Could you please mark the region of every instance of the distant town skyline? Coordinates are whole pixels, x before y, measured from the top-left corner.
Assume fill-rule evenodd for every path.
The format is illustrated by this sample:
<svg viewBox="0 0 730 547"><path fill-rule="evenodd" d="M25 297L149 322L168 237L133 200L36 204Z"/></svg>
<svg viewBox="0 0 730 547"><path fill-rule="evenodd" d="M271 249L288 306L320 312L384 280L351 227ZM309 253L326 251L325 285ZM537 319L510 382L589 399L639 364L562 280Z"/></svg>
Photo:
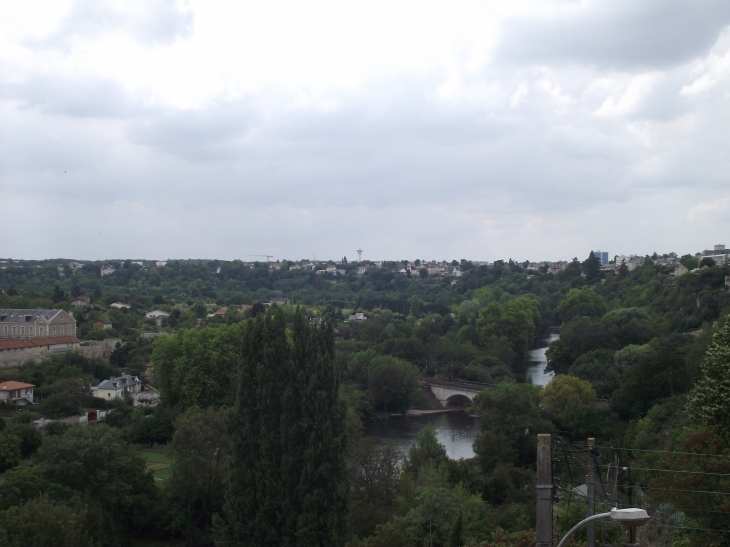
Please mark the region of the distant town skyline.
<svg viewBox="0 0 730 547"><path fill-rule="evenodd" d="M706 246L701 249L682 253L675 251L653 251L649 253L637 253L633 252L619 253L610 253L598 250L589 250L583 255L575 255L570 257L531 259L512 256L496 257L485 259L479 259L467 257L444 257L440 258L423 256L369 257L365 255L359 260L370 262L410 260L435 261L448 261L465 259L474 262L485 262L490 263L500 260L507 261L511 259L519 264L528 260L532 263L572 261L573 257L583 261L593 252L600 261L604 265L618 257L625 256L651 257L656 252L658 256L674 253L679 257L688 254L695 256L714 249L716 252L720 247L725 254L725 244L716 244ZM167 257L163 259L159 257L141 257L137 256L121 257L88 258L80 257L50 257L34 258L12 257L0 257L0 266L7 265L3 262L10 260L33 260L66 261L70 260L99 262L124 261L128 260L135 261L156 262L158 266L164 266L167 261L182 260L195 260L208 261L221 260L225 261L238 260L245 262L266 262L266 259L251 258L258 255L249 255L230 258L212 257ZM262 257L269 256L271 262L279 262L285 260L293 262L305 261L322 262L340 262L344 258L351 262L359 262L358 258L344 255L338 258L313 257L278 257L271 255L261 255ZM608 256L598 256L599 251ZM357 248L364 253L364 249Z"/></svg>
<svg viewBox="0 0 730 547"><path fill-rule="evenodd" d="M555 260L586 256L590 249L609 249L611 253L691 252L724 240L730 229L730 158L727 153L730 113L730 2L723 0L680 1L519 0L512 2L368 2L367 7L328 0L315 3L278 0L257 4L214 0L123 2L107 0L42 0L0 4L0 213L9 233L0 244L0 255L32 259L57 256L97 259L113 256L245 258L249 253L293 256L353 257L361 244L364 258L395 259L400 256L448 256L473 259Z"/></svg>

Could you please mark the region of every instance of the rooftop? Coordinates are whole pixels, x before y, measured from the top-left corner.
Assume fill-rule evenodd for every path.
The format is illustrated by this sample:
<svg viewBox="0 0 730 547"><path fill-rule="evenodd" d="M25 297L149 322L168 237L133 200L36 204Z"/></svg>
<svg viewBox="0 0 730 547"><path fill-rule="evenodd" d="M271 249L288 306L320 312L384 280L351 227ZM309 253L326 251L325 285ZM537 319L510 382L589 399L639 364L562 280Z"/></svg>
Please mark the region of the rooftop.
<svg viewBox="0 0 730 547"><path fill-rule="evenodd" d="M18 389L35 387L35 385L21 382L13 381L8 381L0 384L0 390L5 391L15 390Z"/></svg>
<svg viewBox="0 0 730 547"><path fill-rule="evenodd" d="M77 336L65 336L61 337L48 338L48 337L25 339L10 339L0 340L0 350L18 349L30 347L36 347L60 344L79 343Z"/></svg>
<svg viewBox="0 0 730 547"><path fill-rule="evenodd" d="M65 312L60 309L0 309L0 322L18 323L25 322L34 322L42 317L46 321L51 321L59 314Z"/></svg>

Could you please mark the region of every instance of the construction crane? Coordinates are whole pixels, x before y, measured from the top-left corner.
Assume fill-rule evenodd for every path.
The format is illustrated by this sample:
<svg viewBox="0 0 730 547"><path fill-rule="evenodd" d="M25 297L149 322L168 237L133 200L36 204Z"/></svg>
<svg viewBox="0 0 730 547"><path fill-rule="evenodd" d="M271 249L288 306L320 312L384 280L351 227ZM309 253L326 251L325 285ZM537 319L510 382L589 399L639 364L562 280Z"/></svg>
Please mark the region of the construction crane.
<svg viewBox="0 0 730 547"><path fill-rule="evenodd" d="M265 255L255 254L251 254L247 256L267 257L267 263L268 263L270 258L273 258L274 255Z"/></svg>

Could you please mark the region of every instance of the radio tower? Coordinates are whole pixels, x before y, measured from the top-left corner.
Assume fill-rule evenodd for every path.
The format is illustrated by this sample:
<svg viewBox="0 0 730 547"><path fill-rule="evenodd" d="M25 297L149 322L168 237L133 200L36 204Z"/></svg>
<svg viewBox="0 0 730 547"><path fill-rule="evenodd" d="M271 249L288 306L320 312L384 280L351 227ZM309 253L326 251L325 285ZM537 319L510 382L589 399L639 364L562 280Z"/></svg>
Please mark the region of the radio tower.
<svg viewBox="0 0 730 547"><path fill-rule="evenodd" d="M360 248L357 249L358 257L358 262L361 262L362 260L362 254L363 250Z"/></svg>

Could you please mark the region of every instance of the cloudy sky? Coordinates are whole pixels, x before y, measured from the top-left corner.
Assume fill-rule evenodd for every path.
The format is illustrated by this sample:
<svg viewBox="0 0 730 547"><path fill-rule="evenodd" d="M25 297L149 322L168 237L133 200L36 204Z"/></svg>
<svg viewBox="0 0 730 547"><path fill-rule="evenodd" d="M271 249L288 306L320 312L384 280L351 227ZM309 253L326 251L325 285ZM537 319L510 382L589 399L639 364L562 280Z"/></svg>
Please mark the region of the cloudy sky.
<svg viewBox="0 0 730 547"><path fill-rule="evenodd" d="M288 259L355 257L358 245L369 259L584 259L592 248L615 254L695 251L730 241L730 8L728 0L640 0L332 1L27 0L0 4L0 213L4 226L0 256L18 258L243 258L260 253Z"/></svg>

